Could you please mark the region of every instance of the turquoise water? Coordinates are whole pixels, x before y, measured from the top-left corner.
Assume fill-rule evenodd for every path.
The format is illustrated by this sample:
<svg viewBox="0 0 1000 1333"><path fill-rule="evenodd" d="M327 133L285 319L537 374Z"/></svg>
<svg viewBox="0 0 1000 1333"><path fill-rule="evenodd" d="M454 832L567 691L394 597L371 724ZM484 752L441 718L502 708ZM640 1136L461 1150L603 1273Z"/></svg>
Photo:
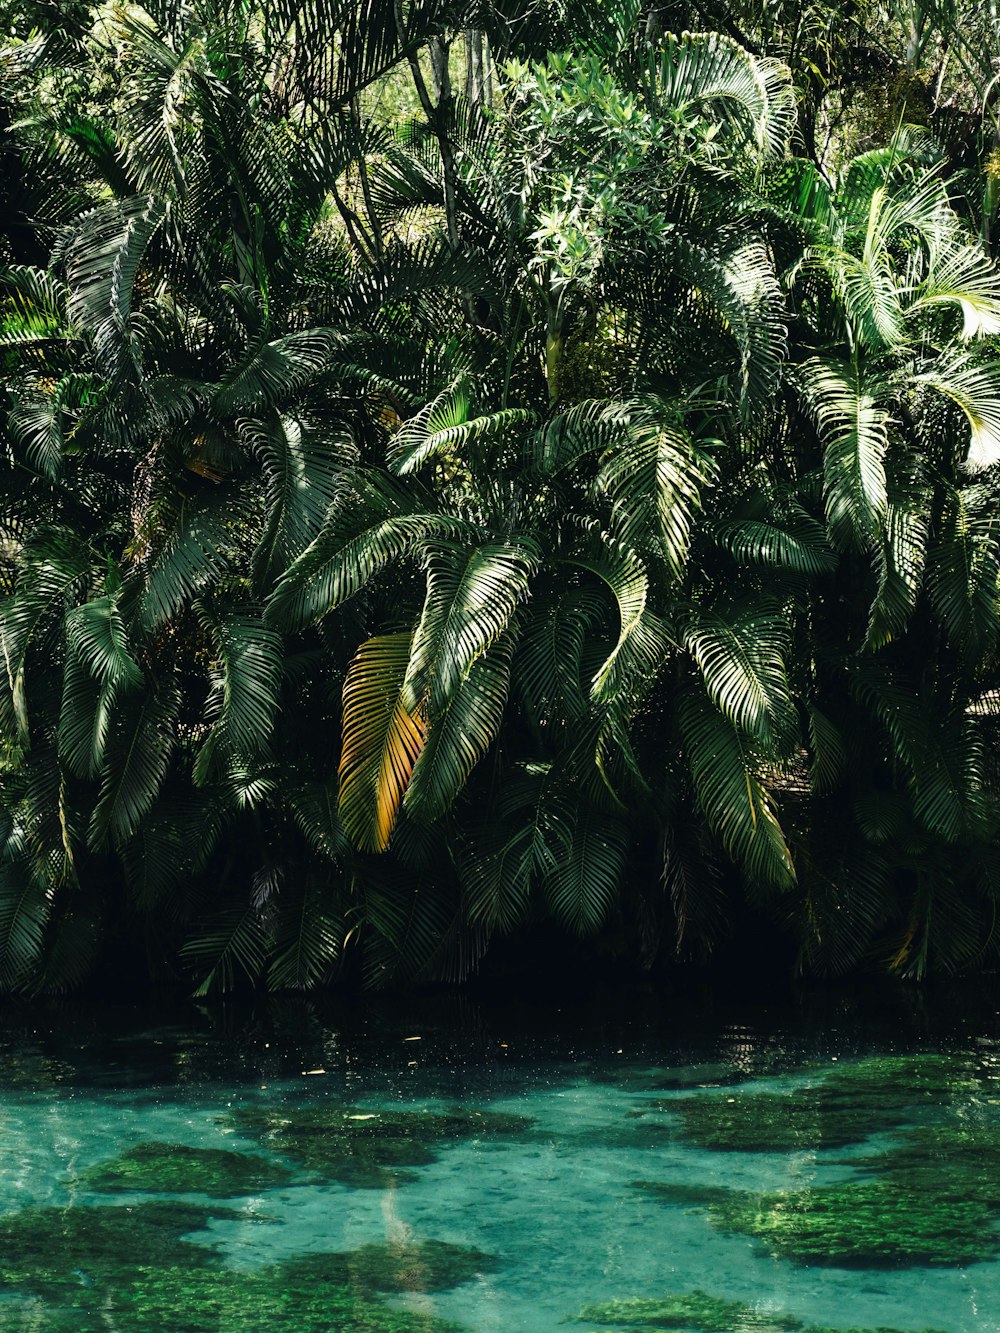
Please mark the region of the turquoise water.
<svg viewBox="0 0 1000 1333"><path fill-rule="evenodd" d="M716 1300L684 1320L639 1307L608 1309L569 1327L709 1329L936 1329L951 1333L1000 1333L1000 1043L992 1036L929 1041L814 1037L730 1027L696 1041L611 1045L622 1038L532 1038L479 1029L471 1036L414 1021L381 1023L376 1032L315 1025L304 1040L293 1015L284 1023L237 1035L155 1028L109 1035L89 1028L61 1046L22 1029L0 1042L0 1330L82 1329L141 1329L142 1301L161 1302L153 1322L167 1333L220 1329L449 1330L455 1325L475 1333L551 1333L587 1307L701 1291ZM950 1264L946 1251L873 1255L864 1251L797 1254L798 1234L732 1229L723 1213L727 1199L749 1199L751 1217L774 1216L774 1197L843 1183L886 1181L886 1208L901 1189L906 1217L942 1217L972 1181L986 1211L958 1229L985 1257ZM388 1285L367 1286L356 1260L339 1259L344 1304L322 1315L323 1286L282 1310L256 1300L252 1283L290 1258L362 1252L397 1263ZM179 1155L171 1178L135 1180L136 1147L154 1144L246 1154L265 1179L184 1192L189 1163L221 1160ZM204 1212L166 1214L171 1242L205 1247L204 1288L184 1289L185 1249L164 1252L165 1287L133 1224L149 1201L196 1206ZM78 1224L81 1210L130 1209L118 1248L95 1256ZM424 1241L474 1250L452 1286L426 1279ZM917 1143L916 1157L884 1176L885 1151ZM848 1247L858 1243L849 1206L845 1210ZM636 1182L670 1183L669 1198ZM744 1125L760 1142L735 1147Z"/></svg>

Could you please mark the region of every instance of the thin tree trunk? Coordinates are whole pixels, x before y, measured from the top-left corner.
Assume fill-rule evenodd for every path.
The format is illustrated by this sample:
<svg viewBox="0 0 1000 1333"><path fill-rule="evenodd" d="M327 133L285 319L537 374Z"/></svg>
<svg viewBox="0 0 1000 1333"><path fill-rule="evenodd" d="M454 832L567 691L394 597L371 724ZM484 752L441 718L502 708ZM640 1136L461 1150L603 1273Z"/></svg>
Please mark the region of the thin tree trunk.
<svg viewBox="0 0 1000 1333"><path fill-rule="evenodd" d="M470 107L477 111L482 111L484 97L484 56L483 47L484 35L482 31L477 29L466 29L465 37L467 69L466 74L466 94Z"/></svg>
<svg viewBox="0 0 1000 1333"><path fill-rule="evenodd" d="M429 44L432 78L437 100L436 106L429 92L416 53L408 57L416 92L427 119L437 138L442 161L443 189L447 236L451 250L457 250L459 246L457 215L455 162L448 130L450 119L451 87L447 45L441 37L435 37ZM396 7L397 24L402 35L401 9L397 0Z"/></svg>

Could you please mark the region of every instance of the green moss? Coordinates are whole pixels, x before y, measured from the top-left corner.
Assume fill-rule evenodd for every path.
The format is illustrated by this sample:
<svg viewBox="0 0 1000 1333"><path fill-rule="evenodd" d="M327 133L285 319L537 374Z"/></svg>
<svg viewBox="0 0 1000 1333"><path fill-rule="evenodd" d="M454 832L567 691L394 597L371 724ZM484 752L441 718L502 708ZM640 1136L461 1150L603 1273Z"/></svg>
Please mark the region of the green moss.
<svg viewBox="0 0 1000 1333"><path fill-rule="evenodd" d="M132 1206L68 1207L33 1208L0 1218L0 1284L44 1295L99 1288L115 1282L124 1269L145 1272L163 1266L203 1267L217 1261L212 1245L196 1243L181 1237L203 1229L212 1218L239 1217L239 1213L176 1202L151 1201Z"/></svg>
<svg viewBox="0 0 1000 1333"><path fill-rule="evenodd" d="M756 1310L740 1302L712 1296L697 1289L691 1292L654 1299L632 1299L585 1307L573 1320L577 1322L602 1323L618 1328L628 1328L640 1333L724 1333L900 1333L888 1328L834 1330L807 1324L794 1316ZM940 1333L940 1330L926 1329L922 1333Z"/></svg>
<svg viewBox="0 0 1000 1333"><path fill-rule="evenodd" d="M725 1187L681 1182L636 1180L631 1182L632 1188L655 1197L666 1204L706 1208L714 1204L729 1204L737 1196L737 1192Z"/></svg>
<svg viewBox="0 0 1000 1333"><path fill-rule="evenodd" d="M369 1111L354 1107L319 1104L305 1107L278 1108L260 1105L237 1108L230 1121L243 1132L256 1135L267 1147L298 1162L321 1177L361 1188L378 1188L415 1179L412 1168L433 1162L441 1145L461 1139L521 1135L534 1123L528 1118L495 1112L458 1109L441 1112L403 1111Z"/></svg>
<svg viewBox="0 0 1000 1333"><path fill-rule="evenodd" d="M913 1107L942 1104L980 1089L981 1070L973 1062L956 1056L932 1055L875 1057L839 1066L812 1085L777 1093L767 1092L703 1096L653 1102L649 1108L674 1113L680 1118L680 1136L691 1144L718 1151L773 1152L841 1147L860 1141L872 1133L890 1130L902 1124Z"/></svg>
<svg viewBox="0 0 1000 1333"><path fill-rule="evenodd" d="M303 1281L313 1275L317 1280L345 1284L371 1291L386 1292L435 1292L452 1288L496 1267L495 1257L475 1249L437 1240L388 1244L367 1244L351 1252L300 1256L284 1265L284 1271Z"/></svg>
<svg viewBox="0 0 1000 1333"><path fill-rule="evenodd" d="M687 1293L652 1299L632 1299L585 1307L576 1317L577 1321L605 1323L619 1327L664 1330L697 1330L701 1333L742 1333L746 1330L767 1330L780 1333L803 1328L795 1317L757 1313L743 1303L709 1295L698 1289Z"/></svg>
<svg viewBox="0 0 1000 1333"><path fill-rule="evenodd" d="M73 1307L60 1307L38 1300L32 1300L23 1302L3 1301L0 1305L0 1333L107 1333L107 1325L102 1325L96 1314L89 1319Z"/></svg>
<svg viewBox="0 0 1000 1333"><path fill-rule="evenodd" d="M716 1227L756 1237L775 1255L810 1264L874 1267L916 1265L962 1265L995 1257L1000 1251L1000 1234L993 1229L991 1211L979 1201L926 1195L906 1189L891 1181L878 1179L812 1188L789 1193L755 1196L735 1195L731 1201L712 1204L709 1215Z"/></svg>
<svg viewBox="0 0 1000 1333"><path fill-rule="evenodd" d="M268 1333L387 1333L461 1333L458 1324L430 1315L393 1309L372 1293L337 1281L325 1280L314 1268L291 1261L251 1271L163 1269L122 1289L113 1305L121 1326L133 1333L161 1333L165 1330L182 1330L186 1333L246 1333L246 1329L266 1329Z"/></svg>
<svg viewBox="0 0 1000 1333"><path fill-rule="evenodd" d="M182 1330L186 1333L242 1333L255 1327L279 1333L461 1333L452 1321L391 1308L378 1293L437 1292L462 1283L495 1266L492 1257L472 1249L434 1240L394 1245L366 1245L352 1252L304 1255L246 1272L224 1267L214 1247L182 1239L187 1233L202 1229L211 1218L244 1218L243 1213L156 1200L142 1205L32 1209L0 1219L0 1283L6 1295L24 1298L0 1304L0 1333L45 1329L47 1333L105 1333L110 1326L140 1333Z"/></svg>
<svg viewBox="0 0 1000 1333"><path fill-rule="evenodd" d="M114 1159L87 1169L78 1177L80 1183L98 1192L113 1192L133 1190L155 1193L192 1192L222 1197L253 1193L261 1189L287 1183L292 1174L287 1167L258 1156L219 1149L202 1149L179 1144L149 1142L136 1145Z"/></svg>
<svg viewBox="0 0 1000 1333"><path fill-rule="evenodd" d="M865 1172L913 1193L937 1200L972 1200L1000 1212L1000 1125L966 1120L951 1119L943 1124L915 1127L902 1131L896 1144L879 1155L855 1159L853 1164Z"/></svg>
<svg viewBox="0 0 1000 1333"><path fill-rule="evenodd" d="M862 1140L872 1129L871 1115L865 1108L830 1104L819 1089L804 1089L784 1094L759 1093L739 1094L728 1097L703 1097L680 1100L668 1108L676 1110L681 1120L681 1137L697 1146L717 1151L784 1152L806 1147L815 1148L840 1147Z"/></svg>

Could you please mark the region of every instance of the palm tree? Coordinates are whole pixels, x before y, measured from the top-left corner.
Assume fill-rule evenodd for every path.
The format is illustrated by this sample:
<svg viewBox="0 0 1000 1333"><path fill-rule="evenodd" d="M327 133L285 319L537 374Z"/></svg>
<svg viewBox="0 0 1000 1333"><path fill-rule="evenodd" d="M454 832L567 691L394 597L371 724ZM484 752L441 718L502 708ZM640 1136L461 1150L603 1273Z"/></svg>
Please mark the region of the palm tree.
<svg viewBox="0 0 1000 1333"><path fill-rule="evenodd" d="M661 847L663 821L677 825L697 805L715 839L759 883L787 889L794 874L767 785L797 733L785 672L781 596L761 605L757 565L773 563L761 531L731 517L707 538L708 558L692 559L703 507L717 478L739 474L723 457L742 420L775 383L782 347L778 284L744 198L761 163L783 150L791 123L787 81L775 65L756 62L724 38L671 39L653 63L637 57L619 85L593 59L514 65L500 91L509 114L472 129L455 151L460 191L478 204L463 220L463 243L492 263L472 305L460 293L451 318L461 333L413 362L389 332L372 337L364 372L385 394L385 470L363 469L339 494L325 529L281 578L267 605L266 622L284 632L332 620L364 594L389 601L382 623L356 654L345 681L339 807L346 833L362 851L383 853L399 830L448 818L449 811L487 804L459 857L466 931L509 928L542 904L574 931L595 931L617 902L628 857L637 839ZM402 213L443 207L442 178L426 138L388 155L370 183L388 232ZM819 568L830 558L820 525L800 513L772 531ZM420 571L424 603L415 617L399 600L401 566ZM733 548L741 550L750 575L743 590L721 586L733 569ZM495 766L469 794L470 774L488 753Z"/></svg>

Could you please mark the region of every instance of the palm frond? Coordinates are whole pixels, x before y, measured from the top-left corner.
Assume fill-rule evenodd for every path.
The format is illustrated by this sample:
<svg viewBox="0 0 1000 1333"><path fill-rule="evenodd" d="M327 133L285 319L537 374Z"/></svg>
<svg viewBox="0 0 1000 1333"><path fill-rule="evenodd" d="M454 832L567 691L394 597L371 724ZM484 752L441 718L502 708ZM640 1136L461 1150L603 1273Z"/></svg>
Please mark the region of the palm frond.
<svg viewBox="0 0 1000 1333"><path fill-rule="evenodd" d="M789 889L796 878L791 855L775 811L774 803L761 778L757 758L742 732L710 702L703 692L689 689L678 703L678 716L697 803L730 856L745 870L751 889Z"/></svg>
<svg viewBox="0 0 1000 1333"><path fill-rule="evenodd" d="M881 402L878 386L868 384L854 367L833 365L814 358L798 368L797 376L807 411L813 417L824 449L825 496L827 519L832 540L839 547L847 549L871 549L883 529L887 505L885 457L889 441L890 416Z"/></svg>
<svg viewBox="0 0 1000 1333"><path fill-rule="evenodd" d="M425 602L421 618L415 632L406 685L413 707L426 698L431 719L442 715L449 700L481 654L503 634L518 606L525 601L539 556L532 538L480 545L470 551L459 546L435 542L429 549Z"/></svg>
<svg viewBox="0 0 1000 1333"><path fill-rule="evenodd" d="M343 742L340 763L339 815L349 839L362 850L384 851L389 843L399 810L426 737L426 725L421 705L408 705L405 684L411 656L412 634L396 633L374 637L360 646L348 669L343 692Z"/></svg>

